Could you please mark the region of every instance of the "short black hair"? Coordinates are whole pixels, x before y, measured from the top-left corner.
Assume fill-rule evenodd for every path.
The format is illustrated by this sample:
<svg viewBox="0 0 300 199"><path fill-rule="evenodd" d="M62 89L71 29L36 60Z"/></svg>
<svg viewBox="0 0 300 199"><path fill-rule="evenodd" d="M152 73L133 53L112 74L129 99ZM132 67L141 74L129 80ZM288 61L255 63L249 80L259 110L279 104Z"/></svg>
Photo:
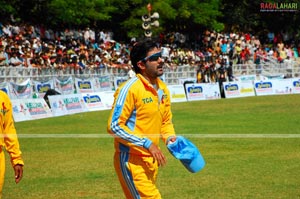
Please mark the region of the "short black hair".
<svg viewBox="0 0 300 199"><path fill-rule="evenodd" d="M132 48L130 54L131 63L135 72L136 73L140 73L140 69L137 65L137 63L143 59L147 56L148 52L155 48L159 47L158 46L156 41L151 39L152 38L147 38L135 43Z"/></svg>

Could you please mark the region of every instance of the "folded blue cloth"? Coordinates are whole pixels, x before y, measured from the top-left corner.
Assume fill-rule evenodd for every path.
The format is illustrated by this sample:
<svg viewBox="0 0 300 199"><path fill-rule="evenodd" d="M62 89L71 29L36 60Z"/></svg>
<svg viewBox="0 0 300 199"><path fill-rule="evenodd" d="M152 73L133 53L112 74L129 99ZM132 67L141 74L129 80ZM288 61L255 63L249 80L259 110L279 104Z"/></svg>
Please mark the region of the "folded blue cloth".
<svg viewBox="0 0 300 199"><path fill-rule="evenodd" d="M180 160L187 170L193 173L195 173L201 170L202 170L205 165L205 161L204 161L203 157L198 149L191 141L186 138L182 136L177 136L175 142L166 144L169 151L176 159Z"/></svg>

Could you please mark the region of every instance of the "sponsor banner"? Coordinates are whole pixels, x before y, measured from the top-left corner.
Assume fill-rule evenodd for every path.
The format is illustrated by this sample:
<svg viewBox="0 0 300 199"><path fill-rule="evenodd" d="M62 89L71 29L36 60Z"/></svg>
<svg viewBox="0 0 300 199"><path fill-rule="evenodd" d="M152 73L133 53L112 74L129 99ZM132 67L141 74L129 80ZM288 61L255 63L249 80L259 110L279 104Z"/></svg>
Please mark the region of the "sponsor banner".
<svg viewBox="0 0 300 199"><path fill-rule="evenodd" d="M48 97L50 106L53 114L53 116L58 116L67 115L68 113L66 108L62 97L60 96L62 95L49 95Z"/></svg>
<svg viewBox="0 0 300 199"><path fill-rule="evenodd" d="M33 81L32 81L34 85L34 89L37 94L39 98L43 98L48 90L54 88L54 83L53 79L45 82Z"/></svg>
<svg viewBox="0 0 300 199"><path fill-rule="evenodd" d="M197 83L195 84L186 84L185 90L186 92L186 96L188 101L201 100L206 100L219 99L221 98L220 93L219 84L217 83Z"/></svg>
<svg viewBox="0 0 300 199"><path fill-rule="evenodd" d="M115 91L102 91L104 92L100 92L100 95L104 105L105 109L109 110L110 108L111 110L114 100L114 95Z"/></svg>
<svg viewBox="0 0 300 199"><path fill-rule="evenodd" d="M223 82L223 86L226 99L227 98L245 97L251 96L255 96L255 92L254 90L252 81L242 81L240 82Z"/></svg>
<svg viewBox="0 0 300 199"><path fill-rule="evenodd" d="M9 90L9 84L6 82L1 82L0 85L0 89L6 93L6 95L7 93L10 98L11 98Z"/></svg>
<svg viewBox="0 0 300 199"><path fill-rule="evenodd" d="M291 78L292 89L292 93L296 94L300 94L300 79L298 78L293 78L292 80Z"/></svg>
<svg viewBox="0 0 300 199"><path fill-rule="evenodd" d="M272 81L274 84L274 94L292 94L293 90L293 87L291 79L272 79Z"/></svg>
<svg viewBox="0 0 300 199"><path fill-rule="evenodd" d="M9 96L13 99L28 99L32 98L32 87L30 79L28 79L20 83L18 83L10 82L9 93L10 93Z"/></svg>
<svg viewBox="0 0 300 199"><path fill-rule="evenodd" d="M13 113L14 120L17 122L22 121L38 119L53 117L51 110L48 106L46 102L42 98L40 99L12 99Z"/></svg>
<svg viewBox="0 0 300 199"><path fill-rule="evenodd" d="M254 84L254 88L257 96L272 95L275 93L274 90L274 84L272 80L266 80L262 81L255 81Z"/></svg>
<svg viewBox="0 0 300 199"><path fill-rule="evenodd" d="M81 94L71 94L69 95L53 95L48 97L52 112L54 116L59 116L68 114L72 114L76 113L85 112L89 110L87 109Z"/></svg>
<svg viewBox="0 0 300 199"><path fill-rule="evenodd" d="M185 93L184 87L181 83L181 85L169 85L167 86L170 92L171 98L171 103L174 102L183 102L187 101Z"/></svg>
<svg viewBox="0 0 300 199"><path fill-rule="evenodd" d="M96 77L94 79L94 90L95 92L102 91L111 91L112 89L111 83L110 80L110 76L106 75L108 76L104 76Z"/></svg>
<svg viewBox="0 0 300 199"><path fill-rule="evenodd" d="M127 75L126 77L115 77L114 80L114 87L116 91L118 87L123 83L128 80L128 79Z"/></svg>
<svg viewBox="0 0 300 199"><path fill-rule="evenodd" d="M28 109L25 103L25 100L21 99L12 99L11 102L12 102L13 114L14 121L17 122L29 120L31 120L30 114Z"/></svg>
<svg viewBox="0 0 300 199"><path fill-rule="evenodd" d="M106 108L103 101L101 94L103 93L99 92L95 92L93 93L88 93L82 94L82 99L83 97L84 103L85 103L88 110L89 111L93 111L102 110L106 109Z"/></svg>
<svg viewBox="0 0 300 199"><path fill-rule="evenodd" d="M63 95L72 94L73 94L75 90L73 85L74 83L72 77L69 77L69 78L62 80L60 80L56 78L55 79L54 81L55 87L56 90Z"/></svg>
<svg viewBox="0 0 300 199"><path fill-rule="evenodd" d="M254 82L254 86L255 90L257 96L267 95L284 94L292 94L295 89L294 88L293 81L290 79L268 79L270 80L258 81Z"/></svg>
<svg viewBox="0 0 300 199"><path fill-rule="evenodd" d="M90 93L94 91L93 84L93 80L89 78L87 79L83 79L75 78L75 87L77 91L77 93Z"/></svg>

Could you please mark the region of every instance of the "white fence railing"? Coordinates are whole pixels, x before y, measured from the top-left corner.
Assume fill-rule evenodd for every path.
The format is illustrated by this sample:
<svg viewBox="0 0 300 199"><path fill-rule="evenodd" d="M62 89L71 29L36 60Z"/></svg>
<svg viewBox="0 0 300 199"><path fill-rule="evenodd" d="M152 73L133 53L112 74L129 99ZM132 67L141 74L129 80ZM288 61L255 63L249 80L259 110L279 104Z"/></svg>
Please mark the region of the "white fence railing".
<svg viewBox="0 0 300 199"><path fill-rule="evenodd" d="M80 71L81 70L65 69L65 70L50 68L39 69L37 68L15 67L8 66L10 67L0 67L0 82L10 81L11 82L17 82L29 78L40 81L50 79L54 77L67 77L71 76L80 78L84 78L109 75L112 82L114 79L114 77L120 77L128 76L128 70L119 68L108 67L104 68L90 68ZM234 76L249 75L259 75L272 76L283 75L286 77L300 77L300 63L295 61L287 63L277 63L275 64L272 62L265 61L260 64L248 63L250 64L236 64L232 66ZM165 80L167 84L172 85L179 84L180 79L185 79L196 78L198 66L182 65L174 69L165 68Z"/></svg>
<svg viewBox="0 0 300 199"><path fill-rule="evenodd" d="M278 75L282 75L288 78L295 77L300 77L300 65L298 62L284 63L279 63L275 64L273 63L263 62L260 64L252 64L254 63L246 64L241 64L233 65L233 72L235 76L246 75L253 75L253 74L257 75L274 76Z"/></svg>

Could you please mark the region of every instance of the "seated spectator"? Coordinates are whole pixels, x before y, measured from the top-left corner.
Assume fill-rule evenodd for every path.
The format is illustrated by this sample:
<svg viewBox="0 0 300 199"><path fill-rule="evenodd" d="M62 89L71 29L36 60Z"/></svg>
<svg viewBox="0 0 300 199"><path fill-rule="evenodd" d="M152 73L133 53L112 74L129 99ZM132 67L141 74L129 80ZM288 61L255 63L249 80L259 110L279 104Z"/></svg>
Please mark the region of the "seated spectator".
<svg viewBox="0 0 300 199"><path fill-rule="evenodd" d="M24 59L23 57L24 63L24 67L31 68L32 68L31 60L32 58L31 59L31 54L28 52L27 51L24 55Z"/></svg>
<svg viewBox="0 0 300 199"><path fill-rule="evenodd" d="M1 43L0 48L0 67L7 65L6 64L6 58L4 52L4 47Z"/></svg>
<svg viewBox="0 0 300 199"><path fill-rule="evenodd" d="M62 53L58 53L55 61L54 68L60 70L64 69L64 63L65 63Z"/></svg>
<svg viewBox="0 0 300 199"><path fill-rule="evenodd" d="M87 67L87 63L86 58L82 53L79 57L78 65L79 67L80 74L84 73L83 72L83 69L84 71Z"/></svg>
<svg viewBox="0 0 300 199"><path fill-rule="evenodd" d="M11 66L17 67L21 67L23 64L22 59L20 57L19 53L14 49L11 54L11 57L9 61Z"/></svg>

